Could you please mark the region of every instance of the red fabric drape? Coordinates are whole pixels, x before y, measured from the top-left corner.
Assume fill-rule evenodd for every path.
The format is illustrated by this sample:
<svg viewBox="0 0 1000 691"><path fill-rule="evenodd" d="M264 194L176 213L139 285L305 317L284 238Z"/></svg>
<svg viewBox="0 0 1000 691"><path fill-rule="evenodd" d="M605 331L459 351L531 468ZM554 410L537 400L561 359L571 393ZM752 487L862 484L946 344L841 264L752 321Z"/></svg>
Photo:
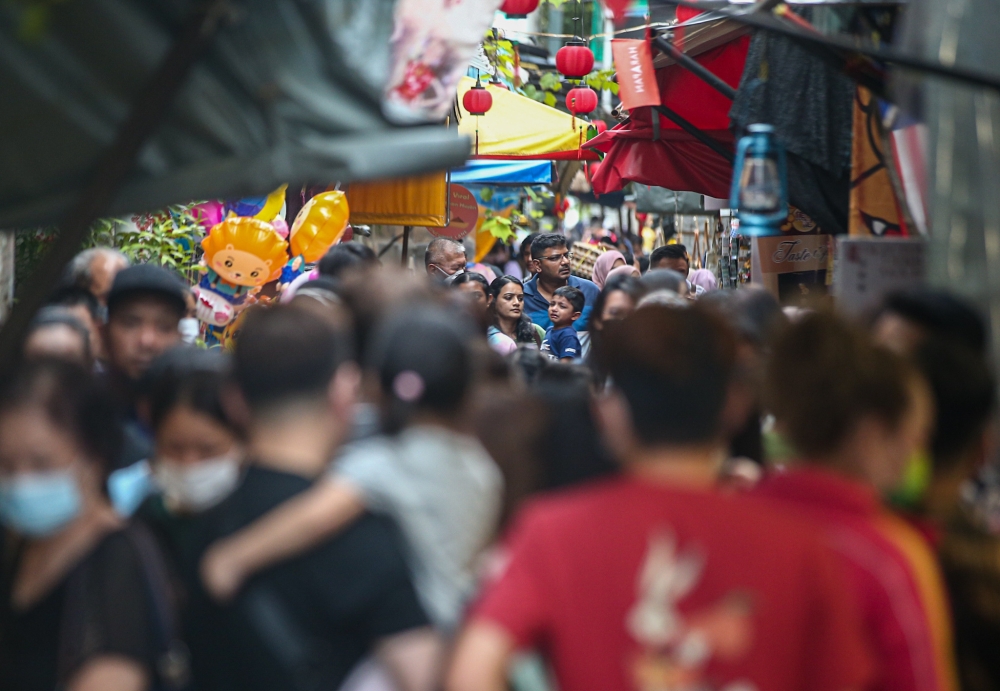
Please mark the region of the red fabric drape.
<svg viewBox="0 0 1000 691"><path fill-rule="evenodd" d="M628 121L596 137L586 145L607 154L594 177L593 184L595 193L604 194L621 189L629 181L681 191L690 191L721 198L728 197L733 168L726 160L672 122L660 116L660 139L654 142L649 109L641 108L631 113ZM676 64L656 71L662 102L715 140L732 147L732 136L729 130L729 110L732 102L694 75ZM739 84L749 45L749 36L745 35L696 57L697 61L736 89Z"/></svg>

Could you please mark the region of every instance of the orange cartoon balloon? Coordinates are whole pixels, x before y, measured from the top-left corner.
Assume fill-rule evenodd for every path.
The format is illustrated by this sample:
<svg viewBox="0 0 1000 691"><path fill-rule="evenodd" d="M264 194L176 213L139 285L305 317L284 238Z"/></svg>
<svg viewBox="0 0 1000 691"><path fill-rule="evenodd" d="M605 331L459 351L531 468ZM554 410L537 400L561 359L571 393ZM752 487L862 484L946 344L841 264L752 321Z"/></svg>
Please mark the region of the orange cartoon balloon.
<svg viewBox="0 0 1000 691"><path fill-rule="evenodd" d="M345 193L340 191L328 191L317 195L308 201L298 214L291 228L289 237L292 256L302 255L307 263L315 263L324 255L327 250L341 238L346 230L349 216L349 209Z"/></svg>
<svg viewBox="0 0 1000 691"><path fill-rule="evenodd" d="M233 216L214 226L202 242L205 262L222 280L234 285L251 287L260 286L279 277L288 257L286 251L287 243L270 224L254 218Z"/></svg>

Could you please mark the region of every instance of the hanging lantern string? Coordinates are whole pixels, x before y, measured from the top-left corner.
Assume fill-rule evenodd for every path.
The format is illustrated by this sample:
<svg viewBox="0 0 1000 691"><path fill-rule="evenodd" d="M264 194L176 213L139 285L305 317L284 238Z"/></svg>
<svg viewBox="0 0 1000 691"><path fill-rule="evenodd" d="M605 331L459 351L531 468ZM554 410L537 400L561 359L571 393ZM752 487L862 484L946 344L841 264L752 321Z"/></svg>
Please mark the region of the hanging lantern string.
<svg viewBox="0 0 1000 691"><path fill-rule="evenodd" d="M595 33L589 37L592 39L611 37L653 29L669 29L677 24L674 22L653 22L643 25L607 32ZM545 32L535 32L517 29L504 29L501 34L504 38L506 33L528 36L548 38L577 38L578 34L551 33ZM697 31L697 28L692 28L687 31Z"/></svg>

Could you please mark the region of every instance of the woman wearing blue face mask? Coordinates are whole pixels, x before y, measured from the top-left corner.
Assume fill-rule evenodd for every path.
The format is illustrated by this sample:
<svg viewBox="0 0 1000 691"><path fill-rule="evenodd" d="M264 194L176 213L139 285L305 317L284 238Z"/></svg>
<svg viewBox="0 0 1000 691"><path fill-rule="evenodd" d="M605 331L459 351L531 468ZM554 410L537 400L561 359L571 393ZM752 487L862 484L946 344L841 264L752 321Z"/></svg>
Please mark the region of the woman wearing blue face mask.
<svg viewBox="0 0 1000 691"><path fill-rule="evenodd" d="M87 373L67 363L28 364L0 393L0 520L9 531L0 573L0 688L29 691L84 690L139 691L163 684L164 678L159 669L173 643L168 593L155 543L141 528L124 525L104 494L105 468L120 446L121 436L110 401ZM185 675L180 658L173 672Z"/></svg>

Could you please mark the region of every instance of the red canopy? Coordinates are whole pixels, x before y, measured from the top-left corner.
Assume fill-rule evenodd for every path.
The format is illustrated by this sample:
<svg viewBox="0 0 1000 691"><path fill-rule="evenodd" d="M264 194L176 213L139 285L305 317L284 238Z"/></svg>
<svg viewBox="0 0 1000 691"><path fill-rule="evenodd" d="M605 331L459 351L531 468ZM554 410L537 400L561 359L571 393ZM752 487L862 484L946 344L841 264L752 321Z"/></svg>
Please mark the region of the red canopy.
<svg viewBox="0 0 1000 691"><path fill-rule="evenodd" d="M604 194L621 189L629 181L681 191L691 191L719 198L728 198L732 174L731 164L696 138L680 129L676 124L660 115L660 138L654 142L650 108L639 108L631 112L628 120L591 140L586 146L607 154L592 178L595 193ZM731 101L683 67L673 64L656 71L662 103L683 117L707 135L732 148L733 138L728 126ZM749 45L749 36L743 35L694 58L735 89L739 85Z"/></svg>

